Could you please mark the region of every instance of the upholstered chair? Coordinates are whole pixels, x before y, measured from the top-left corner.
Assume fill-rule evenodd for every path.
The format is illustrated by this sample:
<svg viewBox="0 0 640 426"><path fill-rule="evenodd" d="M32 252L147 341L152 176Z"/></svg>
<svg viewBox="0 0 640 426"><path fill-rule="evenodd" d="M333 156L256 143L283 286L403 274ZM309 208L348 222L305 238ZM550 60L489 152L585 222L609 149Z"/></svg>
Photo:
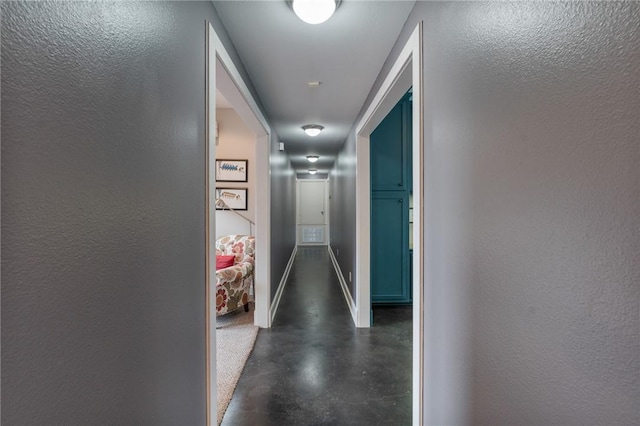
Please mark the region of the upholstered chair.
<svg viewBox="0 0 640 426"><path fill-rule="evenodd" d="M248 304L251 300L250 290L254 282L255 244L255 237L244 235L229 235L219 238L216 242L216 257L217 261L216 276L216 316L223 315L244 306L246 312L250 309Z"/></svg>

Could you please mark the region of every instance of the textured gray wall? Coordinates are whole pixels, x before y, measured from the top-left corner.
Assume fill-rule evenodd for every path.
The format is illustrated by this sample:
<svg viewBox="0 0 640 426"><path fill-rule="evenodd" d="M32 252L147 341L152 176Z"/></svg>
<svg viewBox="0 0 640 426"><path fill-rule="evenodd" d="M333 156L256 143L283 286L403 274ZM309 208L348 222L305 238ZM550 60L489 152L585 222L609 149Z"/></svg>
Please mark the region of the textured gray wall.
<svg viewBox="0 0 640 426"><path fill-rule="evenodd" d="M426 286L426 423L432 425L640 425L640 289L639 236L640 206L640 6L637 2L497 3L417 3L381 75L381 80L420 19L424 21L425 142L427 231ZM353 151L347 146L338 164L353 161ZM351 181L348 168L340 168L340 179ZM354 207L341 206L344 217Z"/></svg>
<svg viewBox="0 0 640 426"><path fill-rule="evenodd" d="M7 425L168 424L205 424L204 183L205 19L220 23L210 3L131 2L127 3L2 3L2 422Z"/></svg>
<svg viewBox="0 0 640 426"><path fill-rule="evenodd" d="M271 271L271 300L274 297L296 243L296 184L295 172L291 166L289 157L287 153L278 149L279 141L278 135L274 131L272 135L270 160L271 164Z"/></svg>

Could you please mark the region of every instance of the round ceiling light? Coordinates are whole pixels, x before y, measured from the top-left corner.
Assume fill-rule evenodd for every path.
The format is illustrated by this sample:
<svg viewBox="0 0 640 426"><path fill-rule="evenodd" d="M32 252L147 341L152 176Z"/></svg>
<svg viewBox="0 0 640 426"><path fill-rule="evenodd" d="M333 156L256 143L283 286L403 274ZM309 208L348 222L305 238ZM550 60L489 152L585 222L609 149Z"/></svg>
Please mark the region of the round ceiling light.
<svg viewBox="0 0 640 426"><path fill-rule="evenodd" d="M309 174L314 175L318 172L317 171L316 169L309 169L308 172Z"/></svg>
<svg viewBox="0 0 640 426"><path fill-rule="evenodd" d="M320 133L324 128L323 126L314 124L310 124L302 126L302 128L306 134L312 137L314 137L320 134Z"/></svg>
<svg viewBox="0 0 640 426"><path fill-rule="evenodd" d="M293 0L292 7L297 16L303 21L310 24L319 24L324 22L332 16L336 8L336 4L335 0Z"/></svg>
<svg viewBox="0 0 640 426"><path fill-rule="evenodd" d="M314 163L318 161L319 157L320 156L314 155L308 155L306 157L309 162Z"/></svg>

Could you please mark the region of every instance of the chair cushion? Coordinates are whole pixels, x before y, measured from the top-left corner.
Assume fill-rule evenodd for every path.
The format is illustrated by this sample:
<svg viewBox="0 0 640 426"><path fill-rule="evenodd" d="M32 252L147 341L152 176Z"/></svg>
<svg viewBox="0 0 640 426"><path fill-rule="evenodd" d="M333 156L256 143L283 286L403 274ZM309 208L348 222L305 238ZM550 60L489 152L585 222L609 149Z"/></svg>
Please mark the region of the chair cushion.
<svg viewBox="0 0 640 426"><path fill-rule="evenodd" d="M235 263L235 255L217 255L216 258L216 270L217 270L229 267L234 265Z"/></svg>

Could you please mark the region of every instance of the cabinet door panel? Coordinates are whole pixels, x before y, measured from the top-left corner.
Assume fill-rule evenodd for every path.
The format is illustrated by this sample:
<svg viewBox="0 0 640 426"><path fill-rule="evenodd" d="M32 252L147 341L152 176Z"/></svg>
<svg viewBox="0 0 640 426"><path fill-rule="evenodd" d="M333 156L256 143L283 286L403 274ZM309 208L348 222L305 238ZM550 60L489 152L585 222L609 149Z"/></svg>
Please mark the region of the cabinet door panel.
<svg viewBox="0 0 640 426"><path fill-rule="evenodd" d="M408 233L408 198L405 192L378 192L372 194L371 237L371 294L373 303L410 303L409 282Z"/></svg>
<svg viewBox="0 0 640 426"><path fill-rule="evenodd" d="M403 138L403 120L404 122L403 103L398 103L371 134L370 139L371 190L375 191L395 191L408 189L406 179L407 175L406 164L406 145Z"/></svg>

